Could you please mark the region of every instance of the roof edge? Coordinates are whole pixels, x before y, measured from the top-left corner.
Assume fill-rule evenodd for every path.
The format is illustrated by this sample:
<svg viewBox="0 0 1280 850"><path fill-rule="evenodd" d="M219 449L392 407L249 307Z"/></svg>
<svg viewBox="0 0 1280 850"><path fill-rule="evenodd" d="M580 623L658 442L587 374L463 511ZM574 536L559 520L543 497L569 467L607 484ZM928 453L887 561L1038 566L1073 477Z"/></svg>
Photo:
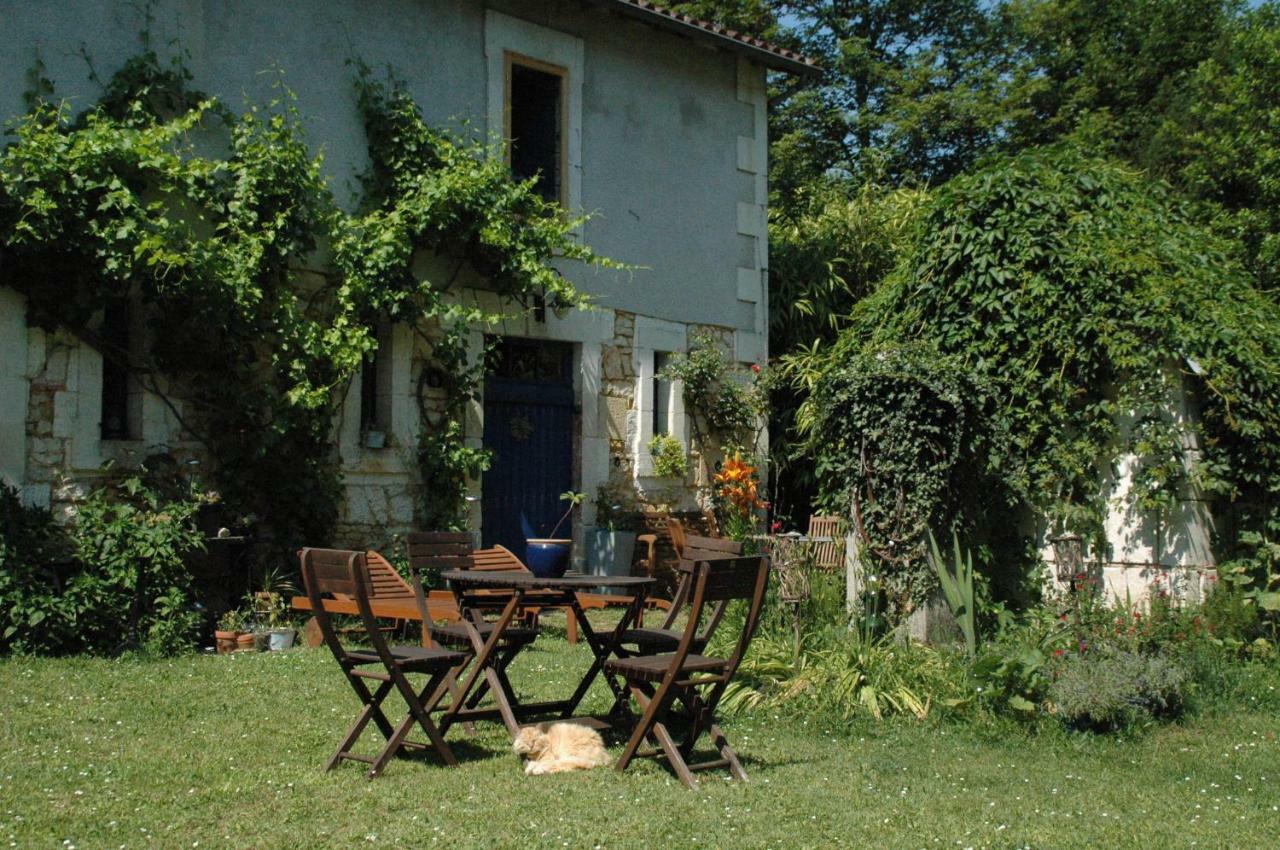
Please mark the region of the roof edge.
<svg viewBox="0 0 1280 850"><path fill-rule="evenodd" d="M710 22L679 13L645 0L589 0L598 5L669 31L710 42L751 59L771 69L793 74L808 76L820 73L820 68L815 62L799 54L768 42Z"/></svg>

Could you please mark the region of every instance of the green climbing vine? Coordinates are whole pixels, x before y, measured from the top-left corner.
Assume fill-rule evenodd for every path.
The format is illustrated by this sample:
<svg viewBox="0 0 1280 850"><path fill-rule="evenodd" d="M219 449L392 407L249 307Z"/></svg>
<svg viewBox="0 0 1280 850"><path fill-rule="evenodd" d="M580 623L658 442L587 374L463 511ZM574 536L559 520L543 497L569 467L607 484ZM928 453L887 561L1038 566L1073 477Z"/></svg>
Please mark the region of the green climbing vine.
<svg viewBox="0 0 1280 850"><path fill-rule="evenodd" d="M512 182L502 159L430 127L401 83L393 77L376 80L369 68L357 62L358 103L369 144L371 166L365 177L364 214L347 220L335 247L335 263L345 282L341 295L366 322L382 316L409 324L430 355L417 386L422 421L416 454L419 476L418 522L429 528L460 528L465 524L465 483L488 467L488 451L465 445L463 419L468 402L478 395L485 357L467 348L472 330L495 325L506 313L463 302L449 291L463 275L477 276L505 302L528 309L539 303L566 309L586 306L586 299L550 263L551 258L617 267L572 238L581 221L566 217L558 205L545 201L529 183ZM441 278L416 274L413 261L424 252L444 266ZM426 391L432 376L444 395L442 410L432 411Z"/></svg>
<svg viewBox="0 0 1280 850"><path fill-rule="evenodd" d="M33 324L69 330L124 367L166 403L185 435L205 445L214 462L213 476L227 506L255 520L280 551L328 538L337 516L342 482L331 433L349 383L378 341L370 329L380 321L407 322L430 354L429 370L448 377L443 418L424 418L418 453L422 482L421 521L452 524L461 516L466 477L484 468L485 456L463 444L461 417L481 375L465 345L470 328L495 321L502 312L468 304L457 291L463 283L483 286L518 308L538 301L559 308L579 307L586 301L552 264L553 259L611 265L572 238L578 223L541 199L530 185L511 182L499 156L426 126L415 103L395 80L377 81L363 65L355 69L359 111L368 137L370 160L364 202L354 215L340 210L302 131L297 103L280 83L271 102L236 112L189 89L191 78L179 58L166 66L149 48L105 82L103 102L75 116L42 79L0 160L0 283L26 295ZM149 333L145 352L116 350L103 336L99 316L109 300L124 297L142 309ZM447 268L441 276L419 274L415 263L426 255Z"/></svg>
<svg viewBox="0 0 1280 850"><path fill-rule="evenodd" d="M1061 144L998 160L939 189L926 209L913 244L894 274L854 310L850 328L807 369L792 366L815 393L802 413L829 498L866 491L879 469L878 491L909 493L904 544L913 548L912 568L922 569L921 534L929 526L940 535L965 502L997 506L987 521L987 533L1018 526L1017 503L1092 539L1094 556L1107 557L1102 523L1113 506L1114 462L1126 453L1137 459L1128 506L1166 521L1191 487L1216 500L1218 557L1229 559L1280 534L1280 310L1254 287L1226 244L1160 187L1121 165ZM909 345L916 353L875 381L929 401L929 410L974 408L971 413L944 415L950 426L932 435L919 432L936 414L904 420L902 393L864 392L867 376L886 371L876 357ZM955 458L989 482L981 488L947 485ZM861 462L825 463L826 448L840 443L863 452ZM893 521L869 530L878 547L895 537ZM900 439L888 439L899 426L919 446L904 457ZM1003 568L1025 559L1008 550L996 559Z"/></svg>

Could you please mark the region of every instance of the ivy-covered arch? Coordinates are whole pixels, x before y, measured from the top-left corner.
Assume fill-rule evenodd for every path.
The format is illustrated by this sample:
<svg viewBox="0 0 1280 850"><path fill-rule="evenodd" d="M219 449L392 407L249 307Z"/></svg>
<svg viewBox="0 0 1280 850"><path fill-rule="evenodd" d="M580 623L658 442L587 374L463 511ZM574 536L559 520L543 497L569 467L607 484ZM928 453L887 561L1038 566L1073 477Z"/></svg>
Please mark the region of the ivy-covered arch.
<svg viewBox="0 0 1280 850"><path fill-rule="evenodd" d="M1230 248L1161 185L1124 166L1061 144L999 160L943 186L932 198L905 259L881 287L855 309L850 326L810 376L821 388L879 347L909 344L924 345L991 389L993 401L971 442L958 450L982 458L1005 494L1052 519L1057 526L1100 538L1109 495L1099 485L1099 471L1125 451L1138 459L1132 495L1142 510L1167 511L1189 483L1215 497L1222 517L1219 555L1226 558L1280 535L1280 308L1255 288ZM811 425L811 449L821 457L842 417L840 409L815 410L816 403L867 407L863 421L893 423L909 410L871 395L832 398L816 395L803 420ZM829 494L866 486L854 465L829 466L824 485ZM1192 423L1177 422L1168 408L1186 386L1199 403L1200 416ZM1203 454L1188 453L1181 432L1194 428ZM908 463L880 473L907 477L928 472ZM953 506L973 493L939 492L936 499Z"/></svg>

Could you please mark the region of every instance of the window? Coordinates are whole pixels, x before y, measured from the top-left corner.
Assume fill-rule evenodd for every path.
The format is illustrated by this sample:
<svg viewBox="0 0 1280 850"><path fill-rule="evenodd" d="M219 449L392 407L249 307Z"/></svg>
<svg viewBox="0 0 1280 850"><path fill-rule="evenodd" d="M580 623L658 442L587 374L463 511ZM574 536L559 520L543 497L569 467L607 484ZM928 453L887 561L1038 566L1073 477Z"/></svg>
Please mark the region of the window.
<svg viewBox="0 0 1280 850"><path fill-rule="evenodd" d="M654 352L653 405L653 435L670 434L672 383L660 377L661 372L668 364L670 355L666 352Z"/></svg>
<svg viewBox="0 0 1280 850"><path fill-rule="evenodd" d="M105 304L101 337L103 348L100 436L102 440L124 440L131 438L129 408L129 374L125 363L130 351L129 312L127 301L123 299L114 299Z"/></svg>
<svg viewBox="0 0 1280 850"><path fill-rule="evenodd" d="M513 178L520 181L535 179L537 192L548 201L564 203L563 185L566 162L566 106L565 87L567 69L508 52L506 74L506 137L508 141L507 155Z"/></svg>
<svg viewBox="0 0 1280 850"><path fill-rule="evenodd" d="M366 355L362 364L360 388L360 428L367 448L380 448L391 425L391 389L392 337L389 326L371 330L378 342L377 348Z"/></svg>

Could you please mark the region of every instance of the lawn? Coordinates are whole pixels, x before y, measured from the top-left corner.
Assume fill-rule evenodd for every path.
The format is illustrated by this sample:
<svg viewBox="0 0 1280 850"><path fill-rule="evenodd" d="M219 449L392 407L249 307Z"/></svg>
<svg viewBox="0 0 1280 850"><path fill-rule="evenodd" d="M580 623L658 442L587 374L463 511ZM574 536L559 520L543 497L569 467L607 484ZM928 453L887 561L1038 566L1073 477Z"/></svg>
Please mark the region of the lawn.
<svg viewBox="0 0 1280 850"><path fill-rule="evenodd" d="M744 756L752 782L741 785L704 773L699 791L689 792L656 763L646 761L623 775L611 770L526 778L501 727L485 723L473 739L456 729L450 736L462 764L454 770L420 758L394 760L380 779L370 782L353 762L326 774L320 769L358 706L326 650L298 650L286 653L165 660L0 660L0 842L17 847L308 847L400 844L463 847L1087 847L1179 847L1274 846L1280 817L1280 720L1268 713L1244 710L1206 715L1123 741L948 722L887 724L859 734L761 715L731 718L726 728ZM586 652L552 637L542 641L514 667L516 686L534 693L559 694L586 662ZM603 708L606 692L599 686L589 698Z"/></svg>

